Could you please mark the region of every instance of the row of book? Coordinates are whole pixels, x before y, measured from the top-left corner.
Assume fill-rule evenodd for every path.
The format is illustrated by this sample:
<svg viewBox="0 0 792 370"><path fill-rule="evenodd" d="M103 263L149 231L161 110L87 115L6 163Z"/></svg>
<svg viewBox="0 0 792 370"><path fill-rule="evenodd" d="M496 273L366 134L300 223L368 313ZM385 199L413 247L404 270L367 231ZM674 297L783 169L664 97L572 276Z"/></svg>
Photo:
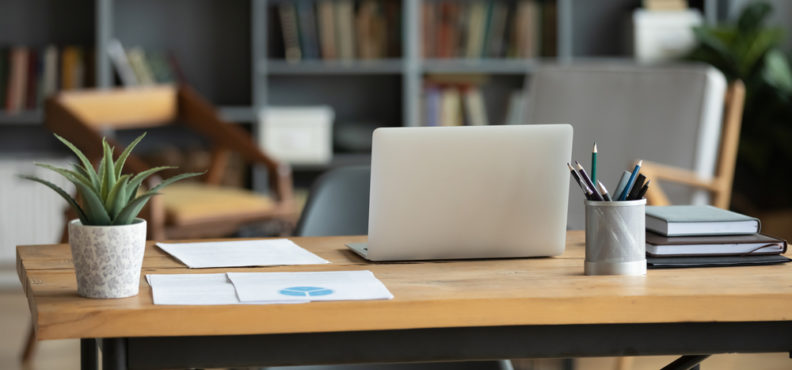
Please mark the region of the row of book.
<svg viewBox="0 0 792 370"><path fill-rule="evenodd" d="M488 125L492 123L501 124L521 124L524 107L524 99L521 91L515 91L511 93L503 122L493 122L486 106L481 87L473 85L455 84L427 84L422 93L422 124L426 126Z"/></svg>
<svg viewBox="0 0 792 370"><path fill-rule="evenodd" d="M23 111L40 109L45 98L60 90L75 89L93 85L93 67L94 63L93 52L79 46L67 46L61 47L51 45L41 48L24 46L0 47L0 109L11 115Z"/></svg>
<svg viewBox="0 0 792 370"><path fill-rule="evenodd" d="M145 50L139 47L134 47L126 49L123 46L118 40L113 40L107 44L107 51L122 86L142 86L160 84L165 84L184 81L183 74L175 58L172 54L163 51L153 50Z"/></svg>
<svg viewBox="0 0 792 370"><path fill-rule="evenodd" d="M646 206L646 244L647 262L653 267L678 267L742 265L784 263L791 261L782 255L787 249L787 241L760 233L761 227L760 221L756 218L735 212L708 206L680 205L676 206Z"/></svg>
<svg viewBox="0 0 792 370"><path fill-rule="evenodd" d="M552 56L555 34L555 3L535 0L506 1L502 0L488 0L458 1L446 0L444 1L426 1L422 3L423 51L424 58L530 58L542 55Z"/></svg>
<svg viewBox="0 0 792 370"><path fill-rule="evenodd" d="M397 1L383 0L327 0L283 2L276 5L278 12L270 12L277 15L273 20L274 28L270 41L272 46L271 55L282 55L287 61L314 60L320 59L327 60L377 59L398 57L401 53L401 3Z"/></svg>

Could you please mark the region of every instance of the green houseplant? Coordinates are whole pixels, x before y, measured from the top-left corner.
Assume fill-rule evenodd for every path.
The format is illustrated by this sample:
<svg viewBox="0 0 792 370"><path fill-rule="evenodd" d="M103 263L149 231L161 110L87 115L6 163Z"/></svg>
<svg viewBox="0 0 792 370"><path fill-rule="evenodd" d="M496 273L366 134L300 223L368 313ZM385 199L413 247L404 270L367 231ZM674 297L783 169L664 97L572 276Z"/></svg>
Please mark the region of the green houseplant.
<svg viewBox="0 0 792 370"><path fill-rule="evenodd" d="M81 163L74 165L72 169L60 168L40 163L36 165L56 172L74 184L79 194L76 199L63 189L52 183L37 177L22 175L21 177L46 185L65 199L80 218L69 222L69 242L75 267L79 295L93 298L118 298L136 295L138 291L146 234L146 221L137 217L147 202L162 188L175 182L201 173L187 173L171 177L145 191L140 191L143 181L158 172L173 167L165 166L152 168L134 175L123 174L124 163L134 148L143 138L145 133L137 138L114 160L113 155L114 150L106 140L102 141L103 155L96 170L83 152L61 136L54 135L75 154Z"/></svg>
<svg viewBox="0 0 792 370"><path fill-rule="evenodd" d="M792 207L792 195L787 190L791 174L784 170L792 160L792 148L789 144L792 139L792 73L788 57L779 46L784 37L783 29L766 25L766 20L773 10L768 3L757 2L746 5L735 22L712 26L694 27L694 33L699 45L688 55L686 59L708 63L719 69L730 80L741 79L746 85L746 97L734 185L735 193L733 200L734 207L748 211L757 209L768 210Z"/></svg>

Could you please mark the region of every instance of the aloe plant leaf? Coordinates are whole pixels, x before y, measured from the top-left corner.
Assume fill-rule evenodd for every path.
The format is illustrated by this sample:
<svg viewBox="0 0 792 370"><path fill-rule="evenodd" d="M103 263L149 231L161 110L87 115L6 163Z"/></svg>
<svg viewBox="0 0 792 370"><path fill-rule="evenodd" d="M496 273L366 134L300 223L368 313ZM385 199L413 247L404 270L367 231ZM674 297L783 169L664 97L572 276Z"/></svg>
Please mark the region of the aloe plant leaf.
<svg viewBox="0 0 792 370"><path fill-rule="evenodd" d="M42 163L35 163L36 166L50 170L59 174L65 178L73 183L80 182L88 186L92 186L90 180L81 173L61 168L56 167L48 164Z"/></svg>
<svg viewBox="0 0 792 370"><path fill-rule="evenodd" d="M128 145L125 149L119 156L116 161L115 166L115 175L119 177L121 173L126 160L135 146L146 136L146 131L144 133L137 137L132 143Z"/></svg>
<svg viewBox="0 0 792 370"><path fill-rule="evenodd" d="M157 195L159 190L168 185L180 180L187 178L201 175L206 172L202 172L200 173L187 173L174 176L162 181L162 182L150 190L130 201L130 203L125 207L121 211L115 219L113 223L115 225L122 225L131 223L145 205L148 200L155 195Z"/></svg>
<svg viewBox="0 0 792 370"><path fill-rule="evenodd" d="M203 175L206 171L202 172L192 173L186 173L173 176L163 181L159 184L148 191L150 192L156 192L166 186L180 180L192 177Z"/></svg>
<svg viewBox="0 0 792 370"><path fill-rule="evenodd" d="M130 186L137 188L142 182L146 178L152 175L157 172L168 169L177 168L173 166L158 166L160 167L155 167L141 172L134 176L130 181Z"/></svg>
<svg viewBox="0 0 792 370"><path fill-rule="evenodd" d="M48 181L32 176L24 175L20 175L20 179L21 178L33 181L38 182L52 189L63 198L64 198L76 213L83 224L88 224L88 220L85 213L78 203L64 190L58 186Z"/></svg>
<svg viewBox="0 0 792 370"><path fill-rule="evenodd" d="M138 192L140 185L139 183L132 188L130 187L131 183L127 185L128 191L127 198L127 204L133 200L136 196Z"/></svg>
<svg viewBox="0 0 792 370"><path fill-rule="evenodd" d="M109 213L112 220L118 214L113 212L112 210L121 209L122 205L126 200L126 194L125 189L126 185L129 175L123 175L119 180L113 187L105 200L104 207Z"/></svg>
<svg viewBox="0 0 792 370"><path fill-rule="evenodd" d="M148 200L158 193L152 192L148 192L136 198L128 204L120 211L118 215L113 222L113 225L125 225L130 224L139 213L145 205Z"/></svg>
<svg viewBox="0 0 792 370"><path fill-rule="evenodd" d="M98 188L98 178L93 166L89 159L85 156L83 152L66 139L56 134L52 134L73 152L78 158L81 162L86 173L89 178L94 186Z"/></svg>
<svg viewBox="0 0 792 370"><path fill-rule="evenodd" d="M103 150L103 176L101 179L102 184L101 189L101 199L106 200L109 193L116 181L114 165L112 155L113 150L104 138L102 142Z"/></svg>
<svg viewBox="0 0 792 370"><path fill-rule="evenodd" d="M80 183L76 183L84 202L84 210L89 223L89 225L110 225L111 221L110 217L101 200L98 194L88 187Z"/></svg>

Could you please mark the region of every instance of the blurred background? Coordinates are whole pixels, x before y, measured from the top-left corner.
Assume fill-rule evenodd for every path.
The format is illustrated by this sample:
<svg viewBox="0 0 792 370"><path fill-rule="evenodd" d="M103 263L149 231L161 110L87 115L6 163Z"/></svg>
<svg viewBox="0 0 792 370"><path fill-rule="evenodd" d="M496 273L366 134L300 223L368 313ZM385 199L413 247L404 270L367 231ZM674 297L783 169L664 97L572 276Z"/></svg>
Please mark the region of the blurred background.
<svg viewBox="0 0 792 370"><path fill-rule="evenodd" d="M18 173L40 173L32 162L67 163L73 160L43 124L45 98L62 91L169 84L188 84L216 108L221 118L245 130L262 150L291 165L298 208L304 203L311 185L323 173L339 166L369 164L372 132L377 127L396 126L512 124L525 123L533 74L541 65L587 61L660 65L688 62L706 63L720 70L728 80L742 79L747 89L730 208L762 219L765 233L792 239L792 193L788 189L792 153L792 77L789 60L792 49L792 1L711 0L274 0L0 0L0 278L0 316L6 333L0 341L0 368L78 368L79 353L77 341L54 341L41 344L31 362L23 366L18 360L29 325L29 311L15 271L15 245L57 243L62 233L64 202L48 189L17 179ZM179 127L152 129L137 152L151 163L177 165L183 172L208 167L212 152L206 139ZM266 172L231 156L221 183L265 193L267 185ZM716 356L717 368L792 369L787 354ZM578 368L611 368L613 359L579 359ZM634 368L656 368L667 359L637 358ZM253 225L235 235L261 235L273 232L268 227ZM126 143L138 132L109 134ZM552 368L558 364L536 361L529 366Z"/></svg>

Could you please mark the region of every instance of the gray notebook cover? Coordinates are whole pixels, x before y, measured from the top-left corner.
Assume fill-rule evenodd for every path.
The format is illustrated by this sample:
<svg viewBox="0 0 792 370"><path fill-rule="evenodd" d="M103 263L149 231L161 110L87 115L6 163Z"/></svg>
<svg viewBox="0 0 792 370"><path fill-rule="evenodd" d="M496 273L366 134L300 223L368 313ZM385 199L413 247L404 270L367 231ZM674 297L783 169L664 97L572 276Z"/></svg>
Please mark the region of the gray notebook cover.
<svg viewBox="0 0 792 370"><path fill-rule="evenodd" d="M646 206L646 213L647 217L652 217L669 222L716 222L747 221L754 220L760 222L757 218L707 205L676 205L672 206Z"/></svg>

